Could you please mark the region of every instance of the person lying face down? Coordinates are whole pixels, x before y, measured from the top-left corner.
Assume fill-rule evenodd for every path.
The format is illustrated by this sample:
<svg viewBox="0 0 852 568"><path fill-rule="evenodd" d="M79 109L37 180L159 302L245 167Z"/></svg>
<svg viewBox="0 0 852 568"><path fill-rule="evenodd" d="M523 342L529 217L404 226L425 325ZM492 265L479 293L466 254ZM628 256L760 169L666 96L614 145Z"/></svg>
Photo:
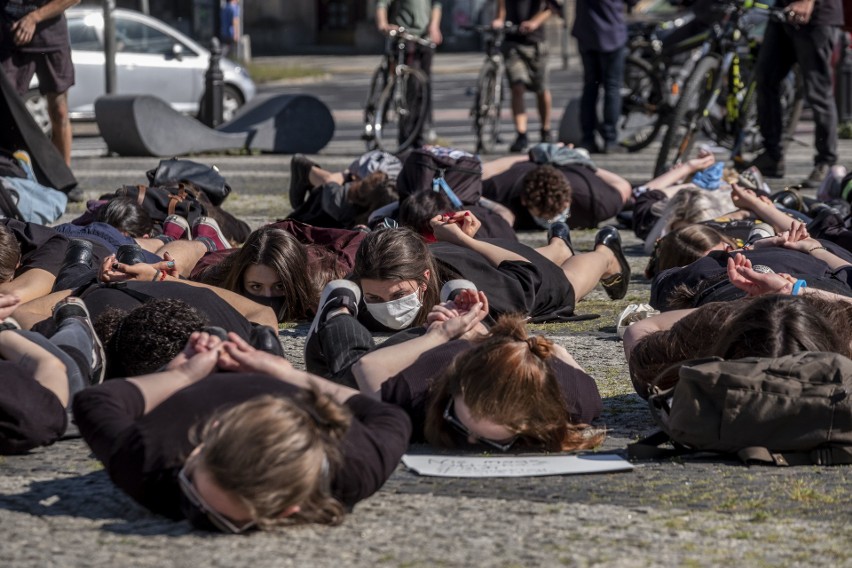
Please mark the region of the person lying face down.
<svg viewBox="0 0 852 568"><path fill-rule="evenodd" d="M202 331L193 334L184 350L163 371L129 379L112 380L79 394L73 402L74 417L83 436L115 484L149 510L176 520L186 518L196 527L235 533L302 523L339 524L354 505L378 490L393 471L406 448L410 434L410 423L404 411L293 368L285 359L255 350L233 333L225 342Z"/></svg>
<svg viewBox="0 0 852 568"><path fill-rule="evenodd" d="M537 249L505 239L475 239L480 222L467 210L435 216L430 221L432 232L439 242L427 245L420 236L408 229L386 229L369 233L360 244L350 278L361 286L368 316L363 320L367 326L377 330L399 330L424 324L430 309L438 303L440 287L449 281L460 278L473 282L476 287L489 293L492 318L507 313L520 313L544 320L573 315L575 301L585 296L600 282L611 299L626 295L631 270L622 252L619 232L613 227L605 227L596 235L594 250L576 255L570 242L570 231L564 223L556 224L547 236L548 244Z"/></svg>
<svg viewBox="0 0 852 568"><path fill-rule="evenodd" d="M543 338L527 336L524 318L504 315L489 332L481 323L489 311L485 294L471 289L471 282L450 301L435 306L429 315L429 326L423 335L413 339L403 331L376 348L371 335L357 319L359 290L352 282L340 280L329 283L323 294L324 302L312 325L306 343L305 359L309 367L318 351L325 354L329 365L326 375L343 384L356 384L363 393L400 406L410 415L413 425L412 442L448 447L476 446L487 449L529 448L556 451L594 447L602 436L587 435L583 425L598 417L603 406L593 379L583 372L565 349Z"/></svg>

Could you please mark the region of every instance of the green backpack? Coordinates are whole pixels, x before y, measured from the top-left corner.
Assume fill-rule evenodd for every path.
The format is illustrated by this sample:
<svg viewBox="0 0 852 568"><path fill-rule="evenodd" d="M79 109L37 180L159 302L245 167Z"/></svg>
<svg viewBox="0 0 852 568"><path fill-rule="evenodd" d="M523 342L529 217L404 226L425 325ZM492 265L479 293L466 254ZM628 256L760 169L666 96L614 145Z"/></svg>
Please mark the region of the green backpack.
<svg viewBox="0 0 852 568"><path fill-rule="evenodd" d="M680 369L678 383L671 389L653 392L649 399L650 411L662 431L627 447L630 457L640 459L664 457L699 451L733 453L746 463L755 461L779 465L831 465L852 463L852 360L836 353L803 352L777 358L753 357L728 361L715 357L686 362ZM664 449L657 447L670 440L675 449Z"/></svg>

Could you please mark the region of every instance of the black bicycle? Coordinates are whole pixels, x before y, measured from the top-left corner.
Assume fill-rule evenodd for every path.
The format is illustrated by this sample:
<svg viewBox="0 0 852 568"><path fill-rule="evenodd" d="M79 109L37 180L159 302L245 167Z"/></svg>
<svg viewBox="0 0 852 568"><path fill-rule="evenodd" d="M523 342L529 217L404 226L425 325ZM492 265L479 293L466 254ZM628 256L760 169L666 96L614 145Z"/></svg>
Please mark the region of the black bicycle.
<svg viewBox="0 0 852 568"><path fill-rule="evenodd" d="M772 18L785 19L783 10L748 0L728 2L722 6L723 18L714 26L708 39L702 47L701 56L684 86L679 99L667 123L668 127L660 149L655 167L656 176L689 156L700 134L731 151L731 158L736 162L743 162L741 153L759 148L761 143L756 117L756 80L754 71L759 45L755 37L748 32L756 25L745 16L756 10L768 13ZM784 145L788 145L799 119L803 103L803 87L797 68L785 80L782 100L784 111Z"/></svg>
<svg viewBox="0 0 852 568"><path fill-rule="evenodd" d="M686 13L673 19L660 22L635 22L628 27L628 54L626 58L622 87L622 108L618 128L621 135L620 143L632 152L640 151L651 144L665 125L666 118L676 104L682 87L700 56L698 50L710 35L707 29L694 23L694 14ZM675 40L673 34L683 29L685 37Z"/></svg>
<svg viewBox="0 0 852 568"><path fill-rule="evenodd" d="M485 39L486 49L486 55L477 80L474 103L470 113L473 120L474 133L476 142L476 151L482 153L492 153L500 141L500 128L501 114L504 96L503 79L505 68L505 62L501 49L502 44L507 33L517 33L519 28L510 22L505 22L503 27L494 29L490 26L473 26L464 28L481 33Z"/></svg>
<svg viewBox="0 0 852 568"><path fill-rule="evenodd" d="M366 142L368 150L381 149L391 153L398 153L408 148L418 140L425 122L429 101L428 78L422 70L410 66L409 62L417 46L428 49L435 49L435 43L406 32L403 28L389 31L385 53L380 64L372 76L368 97L365 105L363 138Z"/></svg>

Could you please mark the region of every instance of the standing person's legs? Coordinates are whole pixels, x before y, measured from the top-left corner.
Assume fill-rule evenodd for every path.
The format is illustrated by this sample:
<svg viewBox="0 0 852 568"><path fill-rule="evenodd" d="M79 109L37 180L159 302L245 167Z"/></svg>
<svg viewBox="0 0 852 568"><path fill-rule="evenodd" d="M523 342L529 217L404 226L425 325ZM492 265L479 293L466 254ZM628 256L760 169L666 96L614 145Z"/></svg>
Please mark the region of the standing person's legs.
<svg viewBox="0 0 852 568"><path fill-rule="evenodd" d="M627 50L623 47L601 55L603 69L604 105L603 113L602 134L607 146L615 145L617 140L617 127L621 112L621 87L623 82L624 64Z"/></svg>
<svg viewBox="0 0 852 568"><path fill-rule="evenodd" d="M421 130L421 134L418 138L415 145L419 146L423 141L423 133L431 131L434 125L433 108L433 89L431 71L434 50L425 47L417 46L415 53L415 57L416 63L426 76L427 81L425 119Z"/></svg>
<svg viewBox="0 0 852 568"><path fill-rule="evenodd" d="M580 105L580 122L582 133L582 141L581 145L590 151L597 151L595 137L598 122L597 115L597 99L602 76L600 58L600 52L587 50L580 50L583 67L583 87Z"/></svg>
<svg viewBox="0 0 852 568"><path fill-rule="evenodd" d="M551 95L548 85L548 51L545 43L542 42L536 45L535 54L533 58L529 61L529 68L532 84L532 89L536 95L537 104L541 125L541 142L551 142L550 127L552 103Z"/></svg>
<svg viewBox="0 0 852 568"><path fill-rule="evenodd" d="M831 59L838 31L833 27L823 25L821 26L805 26L792 34L792 41L798 63L804 79L805 96L813 112L815 127L815 142L816 154L814 158L814 165L834 165L837 161L837 111L833 91Z"/></svg>
<svg viewBox="0 0 852 568"><path fill-rule="evenodd" d="M62 49L37 55L36 74L39 80L39 88L46 98L52 129L52 140L65 161L66 165L70 166L71 155L72 135L68 106L67 92L75 81L74 69L71 57L70 46L66 45Z"/></svg>
<svg viewBox="0 0 852 568"><path fill-rule="evenodd" d="M757 81L757 117L764 144L764 151L762 155L766 155L770 161L779 162L783 159L782 140L782 112L780 100L780 84L789 71L794 60L793 44L784 24L770 21L767 26L755 70ZM763 163L756 163L764 175L772 175L764 170Z"/></svg>
<svg viewBox="0 0 852 568"><path fill-rule="evenodd" d="M45 94L52 128L51 140L59 151L65 162L70 168L71 160L72 132L69 115L67 97L67 92L61 93L49 93Z"/></svg>

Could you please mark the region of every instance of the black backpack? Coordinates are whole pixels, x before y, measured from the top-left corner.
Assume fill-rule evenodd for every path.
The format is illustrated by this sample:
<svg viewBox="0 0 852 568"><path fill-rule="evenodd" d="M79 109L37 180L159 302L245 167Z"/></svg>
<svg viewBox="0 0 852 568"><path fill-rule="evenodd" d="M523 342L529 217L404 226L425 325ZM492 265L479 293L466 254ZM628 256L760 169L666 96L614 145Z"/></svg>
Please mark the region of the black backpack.
<svg viewBox="0 0 852 568"><path fill-rule="evenodd" d="M156 168L145 172L150 186L174 186L184 182L191 184L205 193L211 203L217 206L221 205L231 192L230 186L216 168L185 159L172 158L167 160L161 160Z"/></svg>
<svg viewBox="0 0 852 568"><path fill-rule="evenodd" d="M464 206L478 203L482 194L482 164L478 157L462 150L440 147L428 147L414 150L405 159L397 181L397 189L400 201L419 191L428 189L445 192L455 207L459 209Z"/></svg>

